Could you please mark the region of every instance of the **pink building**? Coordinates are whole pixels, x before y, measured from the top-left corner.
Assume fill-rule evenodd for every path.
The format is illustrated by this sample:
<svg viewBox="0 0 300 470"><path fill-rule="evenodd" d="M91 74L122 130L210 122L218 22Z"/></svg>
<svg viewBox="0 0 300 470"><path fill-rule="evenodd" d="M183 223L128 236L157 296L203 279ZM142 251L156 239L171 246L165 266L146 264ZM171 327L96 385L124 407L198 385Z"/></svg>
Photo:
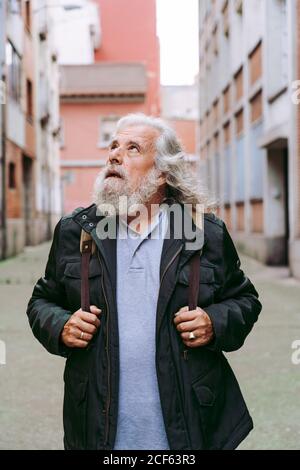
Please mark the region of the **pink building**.
<svg viewBox="0 0 300 470"><path fill-rule="evenodd" d="M159 43L156 33L156 11L155 0L144 2L137 0L98 0L101 29L101 44L95 52L95 63L79 65L61 65L61 87L60 91L61 101L62 133L61 164L63 187L63 197L64 213L69 212L78 206L91 204L91 193L96 175L107 159L107 147L117 120L122 116L131 112L143 112L147 114L160 115L160 109Z"/></svg>
<svg viewBox="0 0 300 470"><path fill-rule="evenodd" d="M171 126L175 131L181 142L186 155L187 161L196 163L198 161L197 150L198 109L198 88L196 84L194 85L161 86L161 102L162 116Z"/></svg>

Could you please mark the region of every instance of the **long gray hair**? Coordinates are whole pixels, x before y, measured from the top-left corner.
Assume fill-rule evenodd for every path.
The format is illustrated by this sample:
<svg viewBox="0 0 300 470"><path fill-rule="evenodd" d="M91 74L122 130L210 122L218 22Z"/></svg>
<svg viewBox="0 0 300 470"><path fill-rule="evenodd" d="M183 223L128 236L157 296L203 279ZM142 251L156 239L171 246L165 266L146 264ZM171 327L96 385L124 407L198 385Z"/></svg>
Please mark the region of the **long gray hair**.
<svg viewBox="0 0 300 470"><path fill-rule="evenodd" d="M185 158L185 154L181 144L174 130L161 119L140 113L129 114L123 117L118 121L116 130L117 132L125 128L133 126L148 126L158 130L160 134L156 142L157 156L156 155L155 165L158 170L162 172L166 180L167 189L166 194L167 199L176 202L195 205L200 204L211 210L216 206L209 197L204 185L200 183L199 178L191 169Z"/></svg>

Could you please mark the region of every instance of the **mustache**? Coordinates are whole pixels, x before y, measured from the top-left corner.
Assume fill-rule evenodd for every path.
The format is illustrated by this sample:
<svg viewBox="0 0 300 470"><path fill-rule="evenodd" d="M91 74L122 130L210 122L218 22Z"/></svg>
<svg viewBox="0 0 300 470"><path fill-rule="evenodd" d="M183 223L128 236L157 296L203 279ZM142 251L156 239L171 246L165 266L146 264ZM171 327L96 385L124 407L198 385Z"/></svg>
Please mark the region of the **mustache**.
<svg viewBox="0 0 300 470"><path fill-rule="evenodd" d="M121 167L117 165L109 165L105 170L103 176L104 179L108 177L109 176L116 176L121 178L122 179L126 179L126 175L127 177L125 170Z"/></svg>

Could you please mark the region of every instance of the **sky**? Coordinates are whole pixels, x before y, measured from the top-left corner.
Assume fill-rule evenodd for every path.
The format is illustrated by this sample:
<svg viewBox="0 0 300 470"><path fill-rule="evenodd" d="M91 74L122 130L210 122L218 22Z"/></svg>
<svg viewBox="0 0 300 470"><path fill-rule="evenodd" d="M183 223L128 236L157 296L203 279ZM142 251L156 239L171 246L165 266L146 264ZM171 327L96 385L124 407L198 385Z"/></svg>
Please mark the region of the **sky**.
<svg viewBox="0 0 300 470"><path fill-rule="evenodd" d="M193 84L195 76L198 72L198 0L157 0L157 31L160 41L161 75L161 83L164 85L188 85Z"/></svg>

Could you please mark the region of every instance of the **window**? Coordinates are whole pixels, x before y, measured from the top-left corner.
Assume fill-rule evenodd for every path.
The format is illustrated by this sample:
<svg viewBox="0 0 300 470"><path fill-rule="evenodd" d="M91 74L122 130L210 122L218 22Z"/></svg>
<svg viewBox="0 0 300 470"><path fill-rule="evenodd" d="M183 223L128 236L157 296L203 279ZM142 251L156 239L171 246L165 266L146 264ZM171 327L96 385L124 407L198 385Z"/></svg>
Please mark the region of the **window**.
<svg viewBox="0 0 300 470"><path fill-rule="evenodd" d="M223 130L224 132L224 142L225 146L229 145L230 141L230 122L227 122L224 126Z"/></svg>
<svg viewBox="0 0 300 470"><path fill-rule="evenodd" d="M21 97L21 60L19 56L14 48L10 42L7 42L6 49L7 78L8 86L8 93L11 98L17 102L19 102Z"/></svg>
<svg viewBox="0 0 300 470"><path fill-rule="evenodd" d="M222 10L223 20L223 31L225 36L228 37L229 37L229 4L228 0L226 2L225 0L224 6Z"/></svg>
<svg viewBox="0 0 300 470"><path fill-rule="evenodd" d="M238 14L241 15L243 14L243 0L235 0L235 9Z"/></svg>
<svg viewBox="0 0 300 470"><path fill-rule="evenodd" d="M207 136L209 136L211 132L211 111L209 110L208 109L206 117L207 121Z"/></svg>
<svg viewBox="0 0 300 470"><path fill-rule="evenodd" d="M239 68L241 69L236 73L235 78L235 95L236 101L240 100L243 96L243 68Z"/></svg>
<svg viewBox="0 0 300 470"><path fill-rule="evenodd" d="M251 210L252 228L252 232L255 233L263 233L264 227L264 210L263 201L252 201L251 204Z"/></svg>
<svg viewBox="0 0 300 470"><path fill-rule="evenodd" d="M253 85L262 75L262 43L260 42L251 53L249 56L250 81L250 84Z"/></svg>
<svg viewBox="0 0 300 470"><path fill-rule="evenodd" d="M116 126L116 124L119 119L119 117L111 116L113 117L109 117L101 118L100 123L100 136L98 146L101 148L107 148L109 145L115 132Z"/></svg>
<svg viewBox="0 0 300 470"><path fill-rule="evenodd" d="M240 202L236 203L236 225L237 231L244 231L245 227L245 206L244 202Z"/></svg>
<svg viewBox="0 0 300 470"><path fill-rule="evenodd" d="M223 104L224 114L225 114L229 111L230 107L230 86L229 86L224 90L223 95Z"/></svg>
<svg viewBox="0 0 300 470"><path fill-rule="evenodd" d="M243 110L241 110L236 114L235 118L236 126L236 136L240 136L243 132L244 128L244 115Z"/></svg>
<svg viewBox="0 0 300 470"><path fill-rule="evenodd" d="M214 127L216 127L218 123L219 115L219 100L217 99L213 104L213 123Z"/></svg>
<svg viewBox="0 0 300 470"><path fill-rule="evenodd" d="M262 105L263 107L262 98L262 91L260 91L251 99L250 103L251 109L251 123L253 123L261 119L263 111Z"/></svg>
<svg viewBox="0 0 300 470"><path fill-rule="evenodd" d="M26 104L27 116L27 120L30 122L32 122L33 118L33 103L32 86L32 82L28 79L26 79Z"/></svg>
<svg viewBox="0 0 300 470"><path fill-rule="evenodd" d="M16 167L15 163L11 162L10 161L9 166L8 177L9 189L15 189L16 187Z"/></svg>
<svg viewBox="0 0 300 470"><path fill-rule="evenodd" d="M217 56L219 51L218 44L218 27L216 26L213 32L212 42L213 46L213 53Z"/></svg>
<svg viewBox="0 0 300 470"><path fill-rule="evenodd" d="M31 30L31 4L30 0L26 0L25 3L25 25L28 31L30 32Z"/></svg>

